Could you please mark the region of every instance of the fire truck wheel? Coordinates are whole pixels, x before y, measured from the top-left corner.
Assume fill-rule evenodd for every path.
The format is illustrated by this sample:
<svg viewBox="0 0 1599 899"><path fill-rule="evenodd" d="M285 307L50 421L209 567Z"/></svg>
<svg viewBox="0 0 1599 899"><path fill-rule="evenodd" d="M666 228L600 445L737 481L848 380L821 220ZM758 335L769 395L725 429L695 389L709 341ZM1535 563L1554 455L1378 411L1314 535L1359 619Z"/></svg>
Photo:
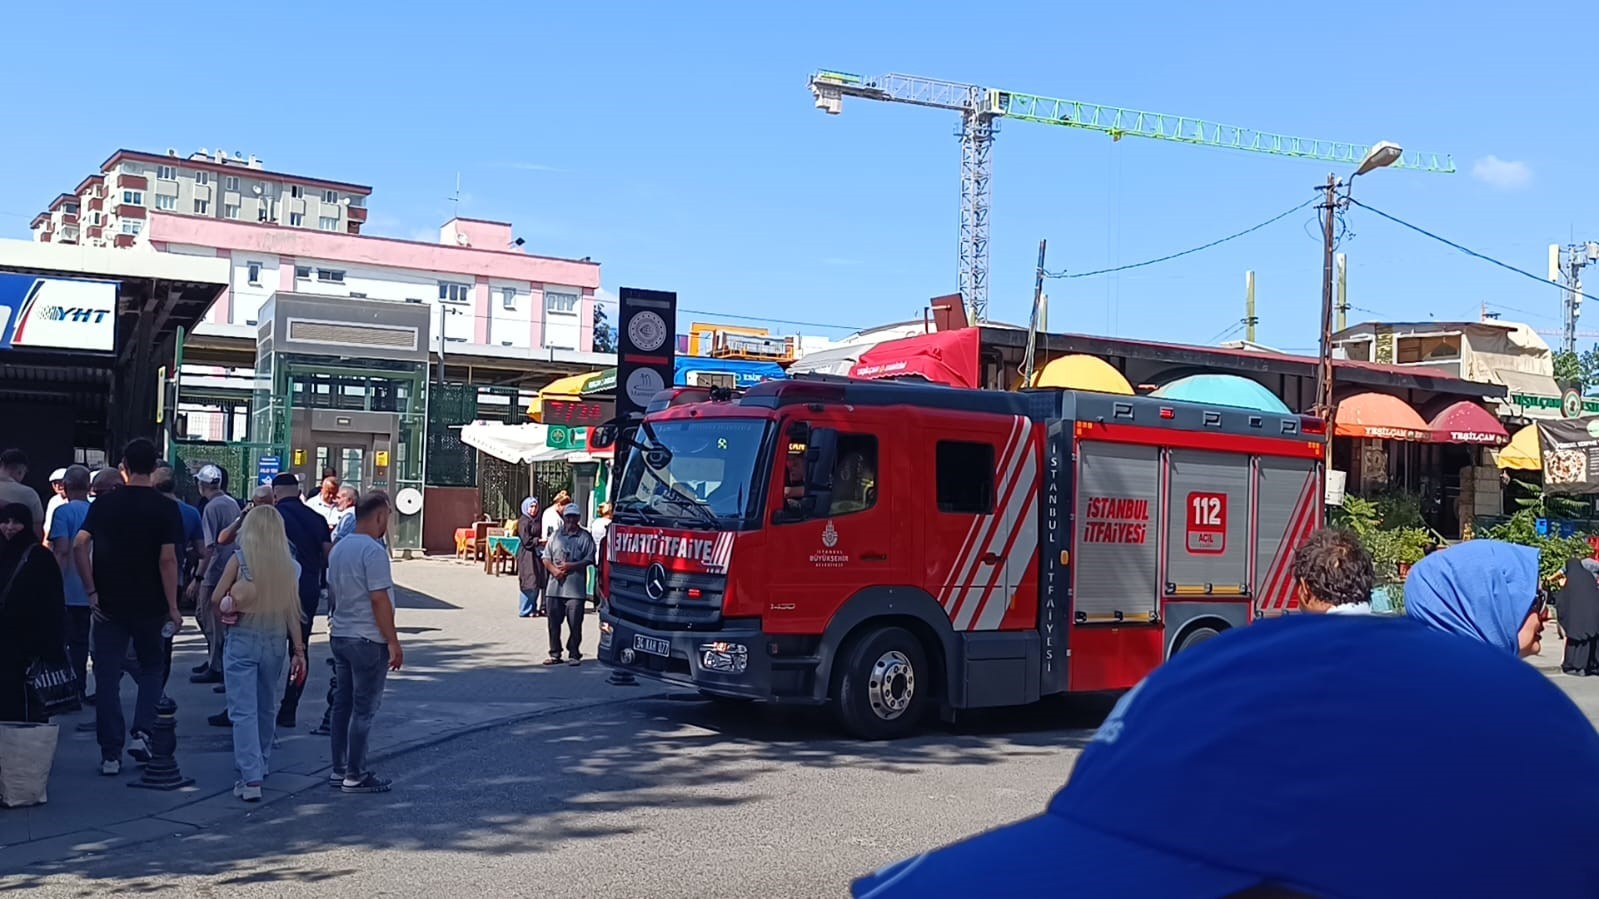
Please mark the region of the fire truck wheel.
<svg viewBox="0 0 1599 899"><path fill-rule="evenodd" d="M1172 655L1175 655L1200 644L1219 635L1222 631L1214 626L1202 625L1188 630L1173 650Z"/></svg>
<svg viewBox="0 0 1599 899"><path fill-rule="evenodd" d="M923 647L915 635L900 627L888 627L866 633L853 641L841 660L842 674L836 681L834 699L835 707L845 729L855 737L868 740L891 739L909 734L917 728L925 710L932 677Z"/></svg>

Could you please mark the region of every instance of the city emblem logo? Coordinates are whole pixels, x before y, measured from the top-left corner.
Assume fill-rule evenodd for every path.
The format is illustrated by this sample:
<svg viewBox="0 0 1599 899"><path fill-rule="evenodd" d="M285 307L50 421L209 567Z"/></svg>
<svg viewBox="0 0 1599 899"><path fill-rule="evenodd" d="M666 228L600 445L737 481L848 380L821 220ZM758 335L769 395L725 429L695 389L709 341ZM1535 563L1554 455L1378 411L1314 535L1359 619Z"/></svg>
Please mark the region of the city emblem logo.
<svg viewBox="0 0 1599 899"><path fill-rule="evenodd" d="M829 549L834 548L838 542L838 533L833 523L828 521L823 531L821 538L823 546Z"/></svg>

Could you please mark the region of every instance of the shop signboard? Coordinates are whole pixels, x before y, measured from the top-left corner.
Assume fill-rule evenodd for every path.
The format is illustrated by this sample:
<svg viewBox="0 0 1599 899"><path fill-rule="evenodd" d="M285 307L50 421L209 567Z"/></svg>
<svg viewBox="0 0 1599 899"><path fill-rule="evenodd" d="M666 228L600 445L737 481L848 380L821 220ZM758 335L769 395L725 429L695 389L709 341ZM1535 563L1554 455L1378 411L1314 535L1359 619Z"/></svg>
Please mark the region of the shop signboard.
<svg viewBox="0 0 1599 899"><path fill-rule="evenodd" d="M115 348L117 286L116 282L40 277L24 274L0 273L0 350L54 349L111 353Z"/></svg>
<svg viewBox="0 0 1599 899"><path fill-rule="evenodd" d="M1599 492L1599 416L1555 421L1541 421L1537 423L1542 461L1544 492L1548 494L1579 495Z"/></svg>

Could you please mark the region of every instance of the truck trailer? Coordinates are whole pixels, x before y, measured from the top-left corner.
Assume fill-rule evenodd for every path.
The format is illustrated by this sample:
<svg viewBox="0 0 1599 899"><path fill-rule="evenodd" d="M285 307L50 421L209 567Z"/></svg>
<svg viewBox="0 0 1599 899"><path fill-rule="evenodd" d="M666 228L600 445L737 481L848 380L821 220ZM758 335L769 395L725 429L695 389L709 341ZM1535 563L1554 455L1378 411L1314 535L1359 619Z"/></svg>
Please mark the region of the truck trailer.
<svg viewBox="0 0 1599 899"><path fill-rule="evenodd" d="M1296 608L1291 551L1321 523L1326 425L1321 419L1242 408L1068 390L984 391L913 382L804 377L756 385L739 394L670 390L657 399L624 450L602 565L600 660L613 668L698 690L714 699L832 706L848 732L869 740L912 733L929 712L1028 704L1054 694L1129 689L1166 659L1234 627Z"/></svg>

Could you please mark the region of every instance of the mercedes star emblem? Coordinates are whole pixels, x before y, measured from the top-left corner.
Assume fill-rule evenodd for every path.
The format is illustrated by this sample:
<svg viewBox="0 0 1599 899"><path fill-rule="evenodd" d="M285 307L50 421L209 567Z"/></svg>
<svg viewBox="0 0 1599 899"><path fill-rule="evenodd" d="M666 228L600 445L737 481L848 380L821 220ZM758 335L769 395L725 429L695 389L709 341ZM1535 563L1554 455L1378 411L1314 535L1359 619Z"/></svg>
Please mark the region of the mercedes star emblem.
<svg viewBox="0 0 1599 899"><path fill-rule="evenodd" d="M660 600L666 595L666 572L664 567L661 563L657 562L650 565L645 574L645 590L649 597L655 600Z"/></svg>

